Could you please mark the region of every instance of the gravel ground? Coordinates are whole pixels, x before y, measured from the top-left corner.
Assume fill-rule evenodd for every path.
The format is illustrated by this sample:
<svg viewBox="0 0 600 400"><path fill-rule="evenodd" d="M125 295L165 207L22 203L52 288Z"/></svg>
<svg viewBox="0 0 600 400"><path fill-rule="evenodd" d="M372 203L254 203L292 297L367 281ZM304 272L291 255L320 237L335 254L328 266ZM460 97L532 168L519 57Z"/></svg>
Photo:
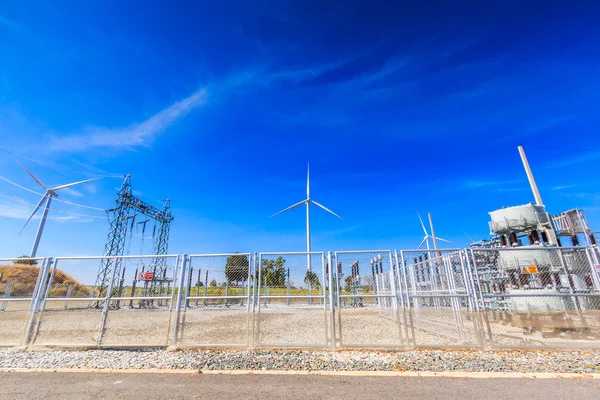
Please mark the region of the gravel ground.
<svg viewBox="0 0 600 400"><path fill-rule="evenodd" d="M222 370L242 369L249 370L289 370L424 371L507 372L600 373L600 352L562 351L472 351L420 350L399 352L347 351L336 352L330 351L232 351L186 350L171 352L164 350L145 350L141 351L121 350L55 351L0 350L0 368L64 368L121 369L189 369Z"/></svg>

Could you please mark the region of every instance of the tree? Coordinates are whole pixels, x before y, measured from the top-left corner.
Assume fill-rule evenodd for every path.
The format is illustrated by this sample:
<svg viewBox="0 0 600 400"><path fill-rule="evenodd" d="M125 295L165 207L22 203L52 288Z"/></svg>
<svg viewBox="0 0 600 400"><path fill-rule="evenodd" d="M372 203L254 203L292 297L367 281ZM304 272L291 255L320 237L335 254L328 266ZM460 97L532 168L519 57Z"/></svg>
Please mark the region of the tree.
<svg viewBox="0 0 600 400"><path fill-rule="evenodd" d="M30 259L30 257L26 255L22 255L24 256L19 257L17 261L15 262L16 264L31 265L36 265L38 261Z"/></svg>
<svg viewBox="0 0 600 400"><path fill-rule="evenodd" d="M209 286L212 287L216 287L217 285L217 281L214 279L210 282Z"/></svg>
<svg viewBox="0 0 600 400"><path fill-rule="evenodd" d="M352 292L353 281L353 277L351 276L347 276L344 280L344 290L347 292Z"/></svg>
<svg viewBox="0 0 600 400"><path fill-rule="evenodd" d="M318 276L316 273L307 270L304 281L306 284L314 288L320 288L320 281Z"/></svg>
<svg viewBox="0 0 600 400"><path fill-rule="evenodd" d="M225 268L225 274L227 278L230 282L235 282L236 284L241 281L245 281L248 277L249 267L249 260L247 255L234 255L227 258Z"/></svg>
<svg viewBox="0 0 600 400"><path fill-rule="evenodd" d="M286 279L286 270L284 266L286 261L283 257L279 256L276 260L264 260L262 267L262 278L264 283L269 286L284 286Z"/></svg>

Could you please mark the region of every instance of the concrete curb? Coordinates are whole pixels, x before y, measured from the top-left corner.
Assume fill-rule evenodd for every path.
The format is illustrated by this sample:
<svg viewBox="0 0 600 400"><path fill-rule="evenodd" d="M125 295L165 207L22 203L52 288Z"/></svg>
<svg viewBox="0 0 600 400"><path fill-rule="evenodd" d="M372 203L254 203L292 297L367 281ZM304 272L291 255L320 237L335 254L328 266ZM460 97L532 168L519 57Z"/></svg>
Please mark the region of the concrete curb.
<svg viewBox="0 0 600 400"><path fill-rule="evenodd" d="M113 373L136 374L195 374L218 375L305 375L374 377L436 377L459 378L476 378L480 379L491 378L534 379L600 379L600 373L531 373L509 372L462 372L454 371L438 372L416 371L295 371L273 370L203 370L181 369L90 369L60 368L56 369L50 368L0 368L0 373L8 373L12 372L23 373L39 372L46 373L56 372L61 373Z"/></svg>

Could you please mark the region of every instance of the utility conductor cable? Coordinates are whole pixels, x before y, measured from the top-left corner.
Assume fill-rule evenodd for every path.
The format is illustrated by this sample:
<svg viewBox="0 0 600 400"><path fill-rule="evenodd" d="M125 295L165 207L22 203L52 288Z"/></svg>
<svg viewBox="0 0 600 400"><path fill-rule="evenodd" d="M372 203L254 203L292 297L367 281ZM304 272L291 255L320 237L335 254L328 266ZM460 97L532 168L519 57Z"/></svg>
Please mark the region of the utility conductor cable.
<svg viewBox="0 0 600 400"><path fill-rule="evenodd" d="M105 211L105 209L101 208L83 205L63 200L55 198L54 197L53 201L56 201L70 205L76 206L89 209L100 211ZM43 196L44 195L35 191L20 185L2 176L0 176L0 180L2 180L21 189L37 195L39 196Z"/></svg>
<svg viewBox="0 0 600 400"><path fill-rule="evenodd" d="M68 214L71 215L83 217L87 217L97 219L104 219L105 217L98 216L86 214L82 214L76 213L60 210L52 209L48 209L51 211ZM5 195L0 193L0 197L23 204L36 207L36 205L25 201L21 199L10 196Z"/></svg>

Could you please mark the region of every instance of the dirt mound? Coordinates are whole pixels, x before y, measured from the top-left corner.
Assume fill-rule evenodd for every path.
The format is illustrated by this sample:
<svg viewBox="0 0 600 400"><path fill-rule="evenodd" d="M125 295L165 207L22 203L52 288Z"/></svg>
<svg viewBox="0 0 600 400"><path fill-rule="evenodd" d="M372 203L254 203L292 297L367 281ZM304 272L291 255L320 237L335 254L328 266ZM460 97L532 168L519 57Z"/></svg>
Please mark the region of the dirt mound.
<svg viewBox="0 0 600 400"><path fill-rule="evenodd" d="M23 296L28 295L32 295L39 274L40 268L34 265L14 264L12 265L0 265L0 274L1 276L0 283L13 283L12 293ZM54 277L52 282L51 297L60 297L66 295L69 286L72 285L71 292L71 297L87 297L90 292L90 288L82 285L74 278L58 269L54 273Z"/></svg>

